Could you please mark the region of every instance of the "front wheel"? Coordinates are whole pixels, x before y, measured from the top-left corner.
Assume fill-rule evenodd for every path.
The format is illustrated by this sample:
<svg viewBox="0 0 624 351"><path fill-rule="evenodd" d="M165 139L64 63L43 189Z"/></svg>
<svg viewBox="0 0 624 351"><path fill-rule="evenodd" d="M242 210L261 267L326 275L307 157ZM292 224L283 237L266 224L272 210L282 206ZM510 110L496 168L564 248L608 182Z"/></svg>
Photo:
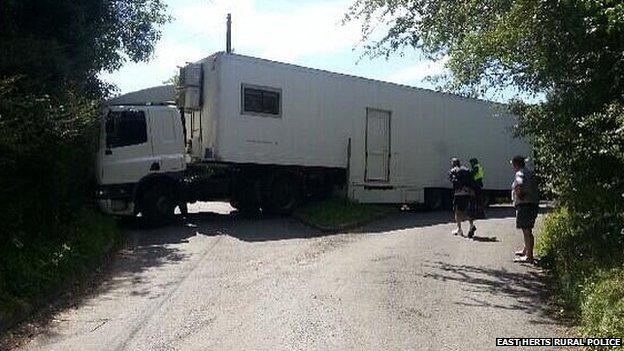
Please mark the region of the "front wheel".
<svg viewBox="0 0 624 351"><path fill-rule="evenodd" d="M173 194L165 186L156 185L146 190L142 196L141 205L141 212L147 223L153 225L162 225L171 222L174 217L174 212L176 204Z"/></svg>

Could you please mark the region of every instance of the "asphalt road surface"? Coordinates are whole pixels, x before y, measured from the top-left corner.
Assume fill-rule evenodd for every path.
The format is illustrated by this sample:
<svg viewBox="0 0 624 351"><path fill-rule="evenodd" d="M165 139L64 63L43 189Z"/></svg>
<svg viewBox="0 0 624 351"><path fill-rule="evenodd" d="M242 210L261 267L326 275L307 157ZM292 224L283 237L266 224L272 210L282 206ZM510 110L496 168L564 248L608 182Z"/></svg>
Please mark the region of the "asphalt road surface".
<svg viewBox="0 0 624 351"><path fill-rule="evenodd" d="M21 349L28 350L312 350L503 350L495 344L496 337L561 337L566 331L549 317L543 297L545 289L542 273L536 268L512 262L513 251L521 245L521 236L514 228L513 209L503 208L489 210L489 219L479 222L476 240L451 235L450 212L402 212L349 233L325 234L289 218L247 219L231 213L228 205L210 204L211 213L193 213L183 223L156 230L128 229L129 244L112 263L111 272L95 292L74 307L57 313L47 327L32 337Z"/></svg>

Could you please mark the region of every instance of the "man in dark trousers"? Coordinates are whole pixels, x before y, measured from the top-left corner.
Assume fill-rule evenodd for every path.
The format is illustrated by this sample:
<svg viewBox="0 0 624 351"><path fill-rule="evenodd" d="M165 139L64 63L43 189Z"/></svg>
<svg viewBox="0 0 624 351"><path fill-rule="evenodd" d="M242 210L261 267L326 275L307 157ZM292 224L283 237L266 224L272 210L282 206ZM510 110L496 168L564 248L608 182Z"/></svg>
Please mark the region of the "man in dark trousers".
<svg viewBox="0 0 624 351"><path fill-rule="evenodd" d="M475 158L473 158L469 160L471 173L478 187L482 189L484 185L483 181L484 179L484 173L485 173L483 168L479 163L479 161Z"/></svg>
<svg viewBox="0 0 624 351"><path fill-rule="evenodd" d="M522 230L524 241L524 246L523 250L516 252L515 262L530 263L534 263L533 247L534 249L534 237L532 231L538 214L539 206L539 196L537 184L532 171L526 168L524 156L514 156L511 162L512 166L515 173L512 185L512 198L514 206L516 210L516 228Z"/></svg>
<svg viewBox="0 0 624 351"><path fill-rule="evenodd" d="M482 190L484 186L484 176L485 172L483 167L476 158L471 158L469 161L470 167L470 171L475 183L475 196L473 199L472 206L473 214L475 219L485 219L485 206L483 192Z"/></svg>
<svg viewBox="0 0 624 351"><path fill-rule="evenodd" d="M454 235L463 235L461 223L465 220L468 220L470 224L470 228L467 237L472 238L476 230L473 221L473 217L470 211L470 204L475 192L474 190L475 186L474 179L468 169L462 165L458 158L451 159L452 167L448 174L449 180L453 183L454 198L453 205L457 229L453 231Z"/></svg>

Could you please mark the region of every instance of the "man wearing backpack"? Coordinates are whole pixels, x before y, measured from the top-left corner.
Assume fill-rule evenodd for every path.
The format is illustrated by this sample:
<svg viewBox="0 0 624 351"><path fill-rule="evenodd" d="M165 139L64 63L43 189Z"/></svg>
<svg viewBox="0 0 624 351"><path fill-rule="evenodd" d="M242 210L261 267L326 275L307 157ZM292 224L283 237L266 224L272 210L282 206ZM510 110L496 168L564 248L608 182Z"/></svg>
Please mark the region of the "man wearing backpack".
<svg viewBox="0 0 624 351"><path fill-rule="evenodd" d="M470 224L470 228L467 237L472 238L476 230L473 221L473 217L470 211L470 204L475 195L475 190L474 178L468 169L462 165L458 158L451 159L452 167L448 174L448 178L452 182L454 195L453 206L455 216L455 220L458 228L452 232L455 235L463 235L461 223L465 220L468 220Z"/></svg>

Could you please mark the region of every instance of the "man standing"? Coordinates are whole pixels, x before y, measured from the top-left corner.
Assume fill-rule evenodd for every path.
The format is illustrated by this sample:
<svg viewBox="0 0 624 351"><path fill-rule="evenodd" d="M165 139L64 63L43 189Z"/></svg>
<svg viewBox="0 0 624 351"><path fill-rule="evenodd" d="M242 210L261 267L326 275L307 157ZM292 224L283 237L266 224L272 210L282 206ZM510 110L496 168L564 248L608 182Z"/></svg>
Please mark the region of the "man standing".
<svg viewBox="0 0 624 351"><path fill-rule="evenodd" d="M471 173L478 187L482 189L484 185L483 181L484 177L484 171L483 167L479 164L479 161L475 158L473 158L469 160Z"/></svg>
<svg viewBox="0 0 624 351"><path fill-rule="evenodd" d="M474 188L475 192L475 196L472 203L473 213L473 217L476 219L485 219L485 207L483 194L482 190L484 186L484 169L476 158L471 158L469 161L471 174L474 180L475 187Z"/></svg>
<svg viewBox="0 0 624 351"><path fill-rule="evenodd" d="M449 180L453 183L454 197L453 206L457 228L453 233L455 235L463 235L462 227L461 224L463 220L468 220L470 224L470 228L467 237L472 238L476 230L476 228L473 223L473 218L469 211L469 205L472 197L474 197L474 180L469 170L465 167L461 166L460 160L456 158L451 159L452 167L448 174Z"/></svg>
<svg viewBox="0 0 624 351"><path fill-rule="evenodd" d="M534 243L534 237L532 232L539 209L539 197L537 185L532 172L526 168L524 156L514 156L511 162L515 174L512 186L512 198L514 206L516 210L516 227L522 230L524 238L524 249L515 253L518 257L514 258L514 262L519 262L534 263L534 257L533 253Z"/></svg>

